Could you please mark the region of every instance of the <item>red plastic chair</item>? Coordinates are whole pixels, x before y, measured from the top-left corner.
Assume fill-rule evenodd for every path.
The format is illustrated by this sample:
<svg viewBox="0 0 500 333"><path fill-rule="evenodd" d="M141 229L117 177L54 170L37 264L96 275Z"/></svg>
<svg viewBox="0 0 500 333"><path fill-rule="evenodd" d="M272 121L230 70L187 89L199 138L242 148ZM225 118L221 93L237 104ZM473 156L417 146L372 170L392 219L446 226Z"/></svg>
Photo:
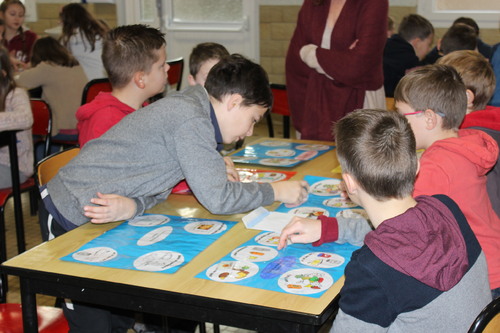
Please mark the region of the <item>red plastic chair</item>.
<svg viewBox="0 0 500 333"><path fill-rule="evenodd" d="M290 111L287 94L286 86L282 84L270 84L274 99L272 108L271 113L279 114L283 116L283 138L290 138ZM268 113L267 120L268 128L270 137L274 137L274 130L270 113Z"/></svg>
<svg viewBox="0 0 500 333"><path fill-rule="evenodd" d="M97 79L94 79L88 82L85 86L82 94L82 98L81 105L88 103L94 99L98 94L98 93L102 91L106 92L110 92L112 91L112 87L110 82L108 78L101 78Z"/></svg>
<svg viewBox="0 0 500 333"><path fill-rule="evenodd" d="M69 330L68 324L63 314L62 309L48 306L37 306L38 330L41 333L56 333L63 332L67 333ZM0 304L0 333L22 333L23 331L22 315L21 304L5 303L7 304Z"/></svg>
<svg viewBox="0 0 500 333"><path fill-rule="evenodd" d="M167 61L167 63L170 67L167 73L168 75L167 81L168 81L169 86L174 87L175 87L175 90L179 91L181 87L182 81L183 72L184 64L184 59L181 57L173 59Z"/></svg>

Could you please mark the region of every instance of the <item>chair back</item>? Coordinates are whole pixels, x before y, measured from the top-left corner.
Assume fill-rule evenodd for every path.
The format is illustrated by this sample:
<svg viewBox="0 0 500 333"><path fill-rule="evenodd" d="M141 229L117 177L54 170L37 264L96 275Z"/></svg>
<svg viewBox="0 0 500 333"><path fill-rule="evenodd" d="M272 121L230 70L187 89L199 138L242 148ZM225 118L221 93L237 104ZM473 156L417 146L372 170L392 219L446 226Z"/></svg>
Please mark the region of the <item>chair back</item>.
<svg viewBox="0 0 500 333"><path fill-rule="evenodd" d="M183 73L184 65L184 59L181 57L173 59L167 61L167 63L170 67L167 73L168 75L168 84L173 90L175 87L175 90L179 91L181 87Z"/></svg>
<svg viewBox="0 0 500 333"><path fill-rule="evenodd" d="M94 79L88 82L83 89L81 105L88 103L94 99L98 94L98 93L102 91L107 92L111 92L112 88L111 84L108 78L97 78L99 79Z"/></svg>
<svg viewBox="0 0 500 333"><path fill-rule="evenodd" d="M290 111L287 94L286 85L280 84L272 84L270 85L273 96L274 101L273 102L273 106L271 112L285 116L290 116Z"/></svg>
<svg viewBox="0 0 500 333"><path fill-rule="evenodd" d="M500 297L493 300L483 309L469 329L468 333L496 333L500 332Z"/></svg>
<svg viewBox="0 0 500 333"><path fill-rule="evenodd" d="M44 157L48 156L50 147L51 134L52 126L52 116L50 107L44 100L35 98L31 98L30 101L33 118L32 135L37 136L37 139L34 143L35 146L43 142L45 147L44 150Z"/></svg>
<svg viewBox="0 0 500 333"><path fill-rule="evenodd" d="M36 167L38 186L43 185L47 183L57 174L59 170L75 157L79 152L81 148L75 147L76 148L67 149L49 156L39 162Z"/></svg>

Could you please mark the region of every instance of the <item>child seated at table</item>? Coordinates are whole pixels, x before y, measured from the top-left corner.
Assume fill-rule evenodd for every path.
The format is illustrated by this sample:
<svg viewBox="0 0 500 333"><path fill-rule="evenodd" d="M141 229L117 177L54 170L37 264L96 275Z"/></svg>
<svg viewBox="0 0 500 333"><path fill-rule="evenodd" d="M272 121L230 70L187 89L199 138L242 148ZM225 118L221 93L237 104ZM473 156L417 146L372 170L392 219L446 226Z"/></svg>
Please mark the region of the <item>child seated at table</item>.
<svg viewBox="0 0 500 333"><path fill-rule="evenodd" d="M220 44L212 42L204 42L206 43L201 43L195 46L192 51L189 58L189 69L188 82L190 86L198 84L204 86L207 77L210 70L215 64L219 62L221 58L226 57L230 55L226 48Z"/></svg>
<svg viewBox="0 0 500 333"><path fill-rule="evenodd" d="M442 194L447 195L459 205L485 253L488 266L489 280L493 298L500 296L500 220L494 211L488 196L486 185L487 179L486 174L496 163L498 155L498 146L494 139L482 131L474 129L458 129L465 115L467 108L466 88L457 72L452 67L443 65L428 65L406 75L400 82L395 91L395 99L398 112L406 116L416 137L417 149L426 149L420 159L420 167L412 196ZM330 227L323 237L329 241L354 242L362 243L365 235L371 231L370 225L364 219L347 219L340 217L329 219ZM290 235L292 241L299 241L308 235Z"/></svg>
<svg viewBox="0 0 500 333"><path fill-rule="evenodd" d="M333 323L331 332L372 332L376 331L421 332L431 331L465 332L485 305L491 300L485 256L466 219L455 202L445 195L423 196L412 197L413 186L418 168L416 149L419 139L415 140L408 120L398 113L381 110L357 110L340 120L335 127L338 160L342 168L342 176L350 199L365 209L375 229L365 236L365 245L354 253L345 270L345 282L340 294L339 311ZM316 241L320 245L334 224L304 219L296 219L283 230L279 248L285 246L287 237L294 242Z"/></svg>
<svg viewBox="0 0 500 333"><path fill-rule="evenodd" d="M462 50L453 52L439 59L437 63L451 66L457 70L465 84L468 102L467 109L467 114L459 128L477 128L487 133L495 139L498 144L500 141L500 107L487 105L493 94L495 87L495 75L491 65L485 57L477 52L469 50ZM488 194L493 208L499 217L500 215L500 160L496 164L487 174L487 186Z"/></svg>
<svg viewBox="0 0 500 333"><path fill-rule="evenodd" d="M94 100L80 107L76 113L76 117L78 121L79 141L80 148L85 146L88 141L99 137L127 115L140 108L147 99L163 91L165 88L169 66L166 62L166 43L163 34L157 29L142 25L124 25L109 31L103 43L102 60L112 87L112 92L100 92Z"/></svg>

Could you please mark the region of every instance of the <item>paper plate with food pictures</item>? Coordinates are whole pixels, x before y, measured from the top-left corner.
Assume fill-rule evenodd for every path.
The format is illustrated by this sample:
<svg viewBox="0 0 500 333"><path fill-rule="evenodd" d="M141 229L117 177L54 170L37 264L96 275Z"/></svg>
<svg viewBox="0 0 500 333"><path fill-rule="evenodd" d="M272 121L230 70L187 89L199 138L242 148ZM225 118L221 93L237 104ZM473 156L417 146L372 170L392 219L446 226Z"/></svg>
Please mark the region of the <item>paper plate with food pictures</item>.
<svg viewBox="0 0 500 333"><path fill-rule="evenodd" d="M170 220L170 218L164 215L155 214L151 214L151 215L146 214L146 215L139 216L134 218L133 219L128 221L128 224L132 226L141 227L149 227L161 225L168 223Z"/></svg>
<svg viewBox="0 0 500 333"><path fill-rule="evenodd" d="M254 161L258 159L258 157L254 156L229 156L233 162L240 163L248 163Z"/></svg>
<svg viewBox="0 0 500 333"><path fill-rule="evenodd" d="M341 211L336 214L336 217L351 218L355 218L368 220L369 219L367 214L365 210L363 209L347 209Z"/></svg>
<svg viewBox="0 0 500 333"><path fill-rule="evenodd" d="M288 293L305 295L309 294L313 294L325 291L333 285L334 279L329 273L313 268L302 268L300 269L295 269L287 272L280 276L278 283L279 287Z"/></svg>
<svg viewBox="0 0 500 333"><path fill-rule="evenodd" d="M280 141L270 140L259 143L259 145L269 147L280 147L289 146L293 145L291 143L286 141Z"/></svg>
<svg viewBox="0 0 500 333"><path fill-rule="evenodd" d="M306 218L317 218L320 216L329 216L329 212L326 209L318 207L298 207L288 212L290 214L305 215Z"/></svg>
<svg viewBox="0 0 500 333"><path fill-rule="evenodd" d="M264 232L266 233L261 233L255 237L255 241L260 244L262 245L273 246L277 247L279 243L280 234L275 232Z"/></svg>
<svg viewBox="0 0 500 333"><path fill-rule="evenodd" d="M260 160L259 163L263 165L274 166L290 166L298 163L302 161L299 160L286 158L266 158Z"/></svg>
<svg viewBox="0 0 500 333"><path fill-rule="evenodd" d="M94 247L82 250L81 250L72 254L72 258L75 260L85 262L94 263L105 262L116 258L118 254L116 250L112 248L108 247Z"/></svg>
<svg viewBox="0 0 500 333"><path fill-rule="evenodd" d="M320 196L335 196L340 194L341 193L340 186L341 180L337 179L325 179L320 181L319 181L311 185L310 188L309 192L312 194Z"/></svg>
<svg viewBox="0 0 500 333"><path fill-rule="evenodd" d="M295 150L289 149L273 149L265 152L266 157L267 156L276 157L288 157L293 156L296 154Z"/></svg>
<svg viewBox="0 0 500 333"><path fill-rule="evenodd" d="M334 197L336 198L331 198L323 201L323 205L330 207L337 208L351 208L359 206L347 198L338 197Z"/></svg>
<svg viewBox="0 0 500 333"><path fill-rule="evenodd" d="M295 147L298 150L308 150L306 151L312 150L316 151L327 150L331 148L332 147L328 145L318 144L302 144L304 145L299 145Z"/></svg>
<svg viewBox="0 0 500 333"><path fill-rule="evenodd" d="M172 227L168 226L162 226L164 227L157 228L147 233L140 238L139 239L136 244L139 246L148 246L159 242L164 240L165 239L172 233L173 229Z"/></svg>
<svg viewBox="0 0 500 333"><path fill-rule="evenodd" d="M227 225L225 223L216 221L210 221L198 221L189 223L184 226L184 230L190 233L204 235L209 235L221 233L227 229Z"/></svg>
<svg viewBox="0 0 500 333"><path fill-rule="evenodd" d="M184 258L182 254L178 252L165 250L156 251L150 252L141 256L134 260L133 265L138 270L154 272L161 271L180 265L184 262Z"/></svg>
<svg viewBox="0 0 500 333"><path fill-rule="evenodd" d="M259 267L255 263L240 261L222 261L207 268L206 275L211 280L222 282L235 282L244 280L253 276L259 272Z"/></svg>
<svg viewBox="0 0 500 333"><path fill-rule="evenodd" d="M237 260L242 261L257 262L261 262L268 261L274 258L278 255L278 251L272 247L259 245L249 245L247 246L243 246L236 249L231 253L231 257Z"/></svg>
<svg viewBox="0 0 500 333"><path fill-rule="evenodd" d="M302 264L313 267L322 268L331 268L340 266L345 262L345 258L339 255L334 253L324 252L311 252L302 256L299 260Z"/></svg>

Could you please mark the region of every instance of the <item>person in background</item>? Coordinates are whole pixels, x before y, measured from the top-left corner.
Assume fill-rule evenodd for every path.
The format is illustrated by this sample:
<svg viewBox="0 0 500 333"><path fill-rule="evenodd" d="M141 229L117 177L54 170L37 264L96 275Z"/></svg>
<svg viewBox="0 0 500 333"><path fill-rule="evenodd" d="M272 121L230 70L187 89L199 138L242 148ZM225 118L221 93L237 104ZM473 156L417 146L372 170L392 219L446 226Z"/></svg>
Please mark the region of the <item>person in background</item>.
<svg viewBox="0 0 500 333"><path fill-rule="evenodd" d="M31 60L31 68L19 73L16 77L16 82L21 86L27 89L42 87L42 93L41 98L49 104L52 112L52 135L54 139L65 140L77 140L78 134L76 127L76 119L75 114L81 102L82 91L87 82L87 78L82 68L74 57L55 39L51 37L44 37L37 40L33 47L33 52ZM41 145L37 150L35 159L40 160L43 156L43 148ZM58 151L61 147L54 144L51 148L51 153Z"/></svg>
<svg viewBox="0 0 500 333"><path fill-rule="evenodd" d="M221 58L226 57L230 55L226 48L220 44L212 42L204 42L206 43L201 43L195 46L192 51L189 58L189 69L188 82L190 86L198 84L204 86L207 77L210 70L215 64L219 62Z"/></svg>
<svg viewBox="0 0 500 333"><path fill-rule="evenodd" d="M395 24L394 19L390 16L388 16L388 23L387 34L387 38L389 38L394 34L396 30L395 29Z"/></svg>
<svg viewBox="0 0 500 333"><path fill-rule="evenodd" d="M27 92L23 89L17 86L13 77L13 69L8 50L0 45L0 131L13 130L21 130L16 134L17 138L17 143L20 183L24 182L32 175L34 170L33 153L33 145L31 133L31 129L33 122L33 117ZM8 146L0 147L0 188L12 187L12 182Z"/></svg>
<svg viewBox="0 0 500 333"><path fill-rule="evenodd" d="M147 99L163 91L165 88L169 66L166 62L166 43L163 34L157 29L142 25L125 25L113 29L108 32L104 41L102 55L102 60L112 87L112 92L100 92L95 99L79 108L76 115L78 121L79 141L80 147L84 147L88 141L98 138L126 116L143 106Z"/></svg>
<svg viewBox="0 0 500 333"><path fill-rule="evenodd" d="M418 14L409 14L403 18L398 28L398 33L391 36L387 41L384 49L383 58L384 85L386 97L394 97L394 91L398 83L407 72L421 65L421 61L429 51L434 37L434 29L430 21Z"/></svg>
<svg viewBox="0 0 500 333"><path fill-rule="evenodd" d="M61 43L73 54L83 68L87 76L88 81L93 79L107 77L101 57L103 40L106 33L109 29L98 20L93 17L81 4L75 3L71 3L63 6L60 14L60 18L62 25L62 35L60 39Z"/></svg>
<svg viewBox="0 0 500 333"><path fill-rule="evenodd" d="M26 9L22 1L16 0L4 0L0 5L0 14L4 22L4 31L2 36L3 42L10 54L11 58L11 62L14 66L16 70L21 71L28 67L28 65L31 59L32 47L38 37L37 34L29 30L23 28Z"/></svg>
<svg viewBox="0 0 500 333"><path fill-rule="evenodd" d="M363 247L353 253L345 269L345 282L340 292L339 309L330 332L466 332L476 317L491 300L485 255L467 220L455 202L446 195L421 195L414 198L412 194L418 166L415 137L407 119L399 113L367 109L355 111L335 124L337 157L342 168L342 176L351 200L364 208L375 229L366 234ZM313 219L308 224L293 222L284 229L280 238L279 249L286 245L286 239L290 237L295 242L312 242L316 245L323 243L333 223L319 223ZM294 237L312 226L309 239Z"/></svg>
<svg viewBox="0 0 500 333"><path fill-rule="evenodd" d="M385 108L385 100L383 88L382 56L387 34L388 0L365 1L361 0L304 0L298 16L297 25L292 37L286 58L286 82L292 121L295 128L299 134L297 138L324 140L332 140L331 124L354 110L362 107Z"/></svg>
<svg viewBox="0 0 500 333"><path fill-rule="evenodd" d="M472 28L476 35L476 39L477 49L486 59L491 59L492 53L492 46L485 43L481 40L480 35L480 30L478 25L475 20L469 17L458 17L452 24L452 26L456 24L464 24ZM432 64L436 62L439 57L443 55L442 53L440 56L440 51L438 45L436 45L423 60L423 64Z"/></svg>
<svg viewBox="0 0 500 333"><path fill-rule="evenodd" d="M494 71L496 79L496 84L494 92L492 97L489 103L490 105L500 107L500 42L493 47L492 54L490 61Z"/></svg>

